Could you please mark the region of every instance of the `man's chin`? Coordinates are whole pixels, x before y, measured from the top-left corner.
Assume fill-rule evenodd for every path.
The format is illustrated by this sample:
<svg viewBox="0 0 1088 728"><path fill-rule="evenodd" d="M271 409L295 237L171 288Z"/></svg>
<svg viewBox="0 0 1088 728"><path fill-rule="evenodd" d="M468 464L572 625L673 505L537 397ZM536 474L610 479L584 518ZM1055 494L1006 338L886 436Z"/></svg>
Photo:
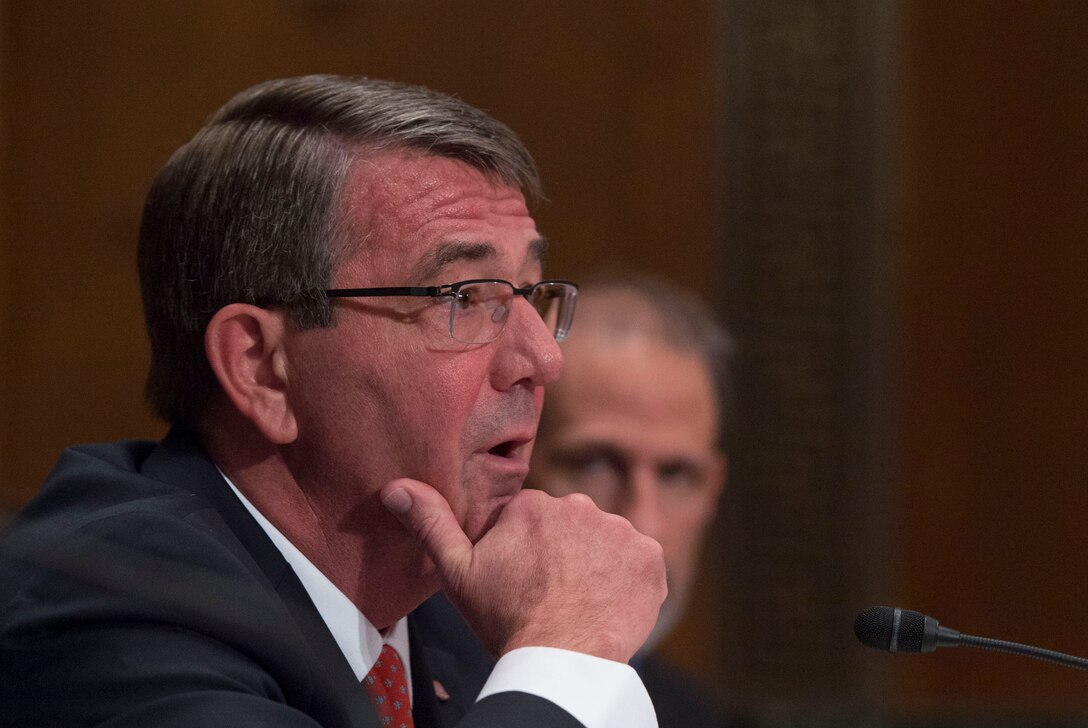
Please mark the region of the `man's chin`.
<svg viewBox="0 0 1088 728"><path fill-rule="evenodd" d="M470 497L477 496L468 503L468 510L463 516L461 525L465 533L474 545L483 537L494 527L507 503L522 489L527 472L527 467L495 468L488 467L490 456L485 457L473 456L467 465L462 483L462 491Z"/></svg>
<svg viewBox="0 0 1088 728"><path fill-rule="evenodd" d="M464 531L474 545L485 536L496 524L506 506L517 492L491 499L486 510L474 517L470 517L465 524Z"/></svg>

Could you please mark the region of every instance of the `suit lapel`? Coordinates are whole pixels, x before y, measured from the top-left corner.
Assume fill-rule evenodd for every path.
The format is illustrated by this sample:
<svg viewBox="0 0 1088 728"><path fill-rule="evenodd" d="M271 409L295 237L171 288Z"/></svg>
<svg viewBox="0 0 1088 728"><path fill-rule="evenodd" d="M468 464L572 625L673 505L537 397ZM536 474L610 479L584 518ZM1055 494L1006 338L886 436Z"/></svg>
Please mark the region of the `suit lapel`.
<svg viewBox="0 0 1088 728"><path fill-rule="evenodd" d="M255 569L261 571L282 600L308 648L312 651L317 669L324 673L325 680L313 680L316 690L310 702L315 713L325 713L338 724L358 728L380 728L379 721L362 687L297 576L272 542L231 490L219 472L189 433L175 427L145 462L142 471L146 476L189 490L212 506L243 547L240 556L250 559ZM331 691L332 695L323 694L322 688Z"/></svg>
<svg viewBox="0 0 1088 728"><path fill-rule="evenodd" d="M417 728L451 728L459 722L473 705L493 666L493 661L459 614L440 592L428 600L409 615L409 628L413 690L413 713Z"/></svg>
<svg viewBox="0 0 1088 728"><path fill-rule="evenodd" d="M448 700L439 701L430 667L435 658L433 652L422 647L410 622L409 631L410 655L410 664L412 684L412 708L413 720L417 728L443 728L454 725L463 714L463 710L458 706L448 706Z"/></svg>

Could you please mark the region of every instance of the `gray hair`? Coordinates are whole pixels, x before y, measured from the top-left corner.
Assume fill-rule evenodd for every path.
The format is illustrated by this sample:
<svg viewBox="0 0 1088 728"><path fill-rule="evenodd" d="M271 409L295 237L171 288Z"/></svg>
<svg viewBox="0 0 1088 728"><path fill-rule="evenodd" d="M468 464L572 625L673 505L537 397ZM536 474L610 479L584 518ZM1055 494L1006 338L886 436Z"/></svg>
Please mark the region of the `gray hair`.
<svg viewBox="0 0 1088 728"><path fill-rule="evenodd" d="M594 343L602 346L634 336L641 336L681 352L697 355L706 367L715 389L718 418L718 440L724 443L733 408L732 364L735 350L734 339L724 326L716 319L707 306L694 292L680 287L663 278L643 273L613 271L594 273L580 281L578 301L579 309L571 336L584 332L595 337Z"/></svg>
<svg viewBox="0 0 1088 728"><path fill-rule="evenodd" d="M219 389L204 352L203 333L215 311L233 302L287 306L293 326L307 328L332 325L332 310L323 292L349 248L349 229L339 214L343 187L351 164L369 154L401 149L460 160L498 182L519 188L532 205L541 199L540 179L528 150L508 127L460 100L421 87L363 78L322 75L268 81L241 92L220 109L188 143L174 154L152 184L141 221L138 258L146 326L152 355L146 393L155 414L172 423L196 424Z"/></svg>

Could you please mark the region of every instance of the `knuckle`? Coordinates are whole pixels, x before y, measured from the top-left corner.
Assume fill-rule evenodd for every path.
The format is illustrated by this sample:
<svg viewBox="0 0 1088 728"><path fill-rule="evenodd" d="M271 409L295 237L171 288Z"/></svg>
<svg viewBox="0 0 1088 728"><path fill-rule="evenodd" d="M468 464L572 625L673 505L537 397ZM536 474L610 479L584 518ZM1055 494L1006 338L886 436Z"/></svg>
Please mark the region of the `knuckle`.
<svg viewBox="0 0 1088 728"><path fill-rule="evenodd" d="M584 493L573 493L564 497L568 502L579 505L587 505L592 502L588 495Z"/></svg>
<svg viewBox="0 0 1088 728"><path fill-rule="evenodd" d="M569 504L577 508L591 508L596 509L594 502L589 496L583 493L574 493L563 497L563 500Z"/></svg>
<svg viewBox="0 0 1088 728"><path fill-rule="evenodd" d="M640 545L648 568L659 571L663 580L665 571L664 560L664 553L663 548L660 543L652 538L644 536L640 536L641 540Z"/></svg>

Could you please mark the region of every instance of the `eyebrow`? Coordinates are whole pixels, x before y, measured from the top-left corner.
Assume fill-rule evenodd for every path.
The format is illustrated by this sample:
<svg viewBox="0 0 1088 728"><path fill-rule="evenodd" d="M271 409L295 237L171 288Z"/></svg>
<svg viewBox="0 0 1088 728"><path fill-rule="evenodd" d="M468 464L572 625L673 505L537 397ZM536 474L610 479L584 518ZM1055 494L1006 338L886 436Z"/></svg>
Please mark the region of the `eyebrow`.
<svg viewBox="0 0 1088 728"><path fill-rule="evenodd" d="M539 263L543 262L550 242L542 236L537 238L530 243L529 249L527 257L528 262Z"/></svg>
<svg viewBox="0 0 1088 728"><path fill-rule="evenodd" d="M417 281L431 282L450 264L460 261L480 261L498 257L498 252L494 244L463 241L450 241L441 243L429 251L413 268L411 272L412 280ZM542 261L548 247L548 241L543 237L539 237L530 242L526 262L535 263Z"/></svg>
<svg viewBox="0 0 1088 728"><path fill-rule="evenodd" d="M584 442L566 446L556 447L552 453L552 459L568 463L573 460L588 457L603 457L618 465L629 466L637 457L627 449L616 445L606 440L590 440ZM659 468L683 467L698 470L702 470L705 464L702 458L688 453L680 453L653 459L654 467Z"/></svg>
<svg viewBox="0 0 1088 728"><path fill-rule="evenodd" d="M491 243L474 243L463 241L448 241L440 244L430 250L413 268L411 274L413 281L431 282L447 266L458 261L477 261L489 259L497 256L497 249Z"/></svg>

